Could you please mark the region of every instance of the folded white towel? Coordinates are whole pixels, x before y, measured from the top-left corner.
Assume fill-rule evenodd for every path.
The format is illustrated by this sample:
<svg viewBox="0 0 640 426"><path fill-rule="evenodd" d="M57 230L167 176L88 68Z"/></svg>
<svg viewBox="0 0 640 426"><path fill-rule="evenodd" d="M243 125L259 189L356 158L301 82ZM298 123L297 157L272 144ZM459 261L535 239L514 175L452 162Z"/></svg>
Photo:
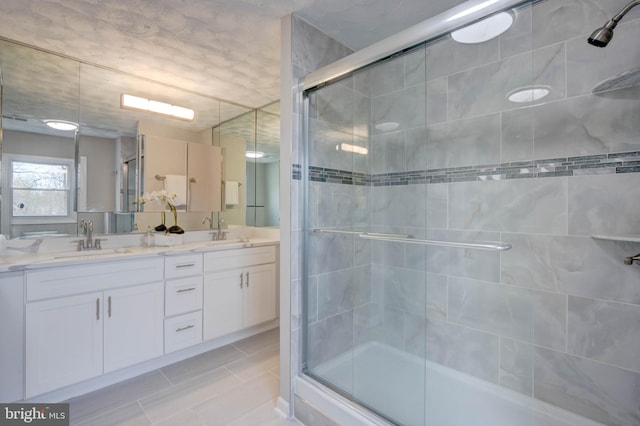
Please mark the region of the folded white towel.
<svg viewBox="0 0 640 426"><path fill-rule="evenodd" d="M225 181L225 204L229 206L230 205L239 205L239 182L235 181Z"/></svg>
<svg viewBox="0 0 640 426"><path fill-rule="evenodd" d="M184 209L186 206L186 193L187 189L186 184L186 175L166 175L164 186L165 184L165 189L170 196L176 193L176 197L173 203L177 209Z"/></svg>

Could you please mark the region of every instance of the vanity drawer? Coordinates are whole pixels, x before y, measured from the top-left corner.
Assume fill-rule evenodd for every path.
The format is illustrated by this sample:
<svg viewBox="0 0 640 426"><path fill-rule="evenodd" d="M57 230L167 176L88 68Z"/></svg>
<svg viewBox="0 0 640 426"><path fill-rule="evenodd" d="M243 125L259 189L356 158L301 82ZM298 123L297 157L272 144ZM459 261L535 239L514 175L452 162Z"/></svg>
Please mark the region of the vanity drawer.
<svg viewBox="0 0 640 426"><path fill-rule="evenodd" d="M165 258L165 279L170 279L190 276L202 274L203 270L202 267L203 263L201 254L187 254L189 255L167 256Z"/></svg>
<svg viewBox="0 0 640 426"><path fill-rule="evenodd" d="M164 325L165 343L165 353L176 351L188 347L198 344L202 342L202 311L198 311L171 318L165 319Z"/></svg>
<svg viewBox="0 0 640 426"><path fill-rule="evenodd" d="M276 262L276 255L275 246L263 246L229 250L223 250L205 253L204 263L205 262L204 268L205 272L209 272L221 270L240 268L256 265Z"/></svg>
<svg viewBox="0 0 640 426"><path fill-rule="evenodd" d="M170 316L186 312L202 309L203 297L202 299L203 280L202 276L196 276L185 278L166 281L165 288L165 316Z"/></svg>

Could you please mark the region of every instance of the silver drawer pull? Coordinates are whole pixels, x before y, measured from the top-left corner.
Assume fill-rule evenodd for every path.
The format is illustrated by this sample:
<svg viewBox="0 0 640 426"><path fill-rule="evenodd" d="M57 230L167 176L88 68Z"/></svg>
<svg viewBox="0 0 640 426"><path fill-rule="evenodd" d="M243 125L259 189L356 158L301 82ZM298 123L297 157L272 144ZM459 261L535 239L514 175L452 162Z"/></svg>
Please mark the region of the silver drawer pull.
<svg viewBox="0 0 640 426"><path fill-rule="evenodd" d="M184 264L176 265L176 269L182 268L186 268L193 267L196 265L194 263L190 263L188 264Z"/></svg>
<svg viewBox="0 0 640 426"><path fill-rule="evenodd" d="M194 287L190 288L177 290L178 295L180 293L182 293L194 291L197 289Z"/></svg>
<svg viewBox="0 0 640 426"><path fill-rule="evenodd" d="M246 287L249 287L249 272L246 272Z"/></svg>
<svg viewBox="0 0 640 426"><path fill-rule="evenodd" d="M244 277L243 273L240 273L240 288L243 288L243 282L244 278L242 277Z"/></svg>
<svg viewBox="0 0 640 426"><path fill-rule="evenodd" d="M195 327L195 325L190 325L176 329L176 332L181 332Z"/></svg>
<svg viewBox="0 0 640 426"><path fill-rule="evenodd" d="M111 318L111 308L112 304L111 300L111 296L109 296L108 299L108 317Z"/></svg>
<svg viewBox="0 0 640 426"><path fill-rule="evenodd" d="M96 320L100 320L100 298L97 298L96 301Z"/></svg>

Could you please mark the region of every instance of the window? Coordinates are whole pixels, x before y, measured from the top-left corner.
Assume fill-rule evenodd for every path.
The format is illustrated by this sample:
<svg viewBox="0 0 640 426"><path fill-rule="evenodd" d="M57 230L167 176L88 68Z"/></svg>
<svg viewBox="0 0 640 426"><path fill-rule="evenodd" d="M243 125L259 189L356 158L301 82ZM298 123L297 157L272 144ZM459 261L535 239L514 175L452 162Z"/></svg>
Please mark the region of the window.
<svg viewBox="0 0 640 426"><path fill-rule="evenodd" d="M31 157L27 159L11 158L9 162L9 181L12 203L12 218L41 218L45 217L63 219L68 218L72 215L71 200L72 175L73 165L73 160L46 158Z"/></svg>

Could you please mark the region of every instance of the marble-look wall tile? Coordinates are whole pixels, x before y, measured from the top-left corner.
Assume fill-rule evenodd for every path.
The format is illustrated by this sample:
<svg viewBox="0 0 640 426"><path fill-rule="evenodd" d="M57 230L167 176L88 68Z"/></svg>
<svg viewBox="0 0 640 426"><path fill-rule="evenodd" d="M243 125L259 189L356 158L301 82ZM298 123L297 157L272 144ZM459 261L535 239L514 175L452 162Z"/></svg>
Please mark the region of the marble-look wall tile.
<svg viewBox="0 0 640 426"><path fill-rule="evenodd" d="M426 332L426 359L438 363L462 372L498 384L498 364L499 344L498 337L485 333L445 322L434 320L428 320Z"/></svg>
<svg viewBox="0 0 640 426"><path fill-rule="evenodd" d="M552 46L519 55L450 76L448 84L449 108L448 116L452 120L486 114L521 107L522 105L510 102L507 98L507 94L522 87L528 87L534 84L549 86L551 90L550 94L544 98L545 102L565 98L565 59L564 44L558 44Z"/></svg>
<svg viewBox="0 0 640 426"><path fill-rule="evenodd" d="M433 169L500 163L500 114L494 114L485 116L431 125L427 127L427 169Z"/></svg>
<svg viewBox="0 0 640 426"><path fill-rule="evenodd" d="M309 119L310 134L312 139L309 143L309 165L319 167L343 170L352 170L354 160L353 159L354 154L346 151L335 149L342 143L354 144L353 136L344 132L339 128L317 120Z"/></svg>
<svg viewBox="0 0 640 426"><path fill-rule="evenodd" d="M369 163L370 169L369 173L374 174L398 172L405 171L405 147L404 132L394 132L375 135L371 137L369 152Z"/></svg>
<svg viewBox="0 0 640 426"><path fill-rule="evenodd" d="M445 247L434 245L428 245L426 251L426 270L429 272L465 278L469 278L483 281L498 282L500 277L500 254L496 252L473 249ZM485 241L500 241L500 233L488 232L458 231L450 230L427 230L426 236L428 240L462 242Z"/></svg>
<svg viewBox="0 0 640 426"><path fill-rule="evenodd" d="M405 185L403 186L395 186L377 187L376 191L372 191L371 201L372 209L371 224L375 226L416 227L424 228L426 224L425 210L426 206L426 198L427 190L426 185Z"/></svg>
<svg viewBox="0 0 640 426"><path fill-rule="evenodd" d="M448 108L448 78L431 79L426 85L426 120L427 124L432 124L446 122L448 118L447 114Z"/></svg>
<svg viewBox="0 0 640 426"><path fill-rule="evenodd" d="M640 250L640 244L622 245L612 241L595 240L589 237L533 235L521 234L503 234L502 238L512 244L512 249L501 253L501 277L503 283L546 290L563 294L640 304L640 268L625 266L622 261L625 256Z"/></svg>
<svg viewBox="0 0 640 426"><path fill-rule="evenodd" d="M448 316L448 290L447 277L443 275L428 273L426 275L426 319L447 320Z"/></svg>
<svg viewBox="0 0 640 426"><path fill-rule="evenodd" d="M501 162L507 162L530 161L533 157L534 150L533 127L533 108L522 108L519 109L502 112L501 118L502 134L501 157Z"/></svg>
<svg viewBox="0 0 640 426"><path fill-rule="evenodd" d="M532 232L534 228L534 181L530 179L518 179L514 180L471 182L451 184L449 188L449 223L452 228L457 229L511 232Z"/></svg>
<svg viewBox="0 0 640 426"><path fill-rule="evenodd" d="M405 158L406 162L405 166L405 170L410 171L419 170L423 170L427 168L427 156L428 152L427 141L427 131L425 126L421 126L416 128L410 129L404 132L405 138Z"/></svg>
<svg viewBox="0 0 640 426"><path fill-rule="evenodd" d="M339 43L298 17L294 16L293 20L292 51L292 63L310 72L332 63L352 53L354 51Z"/></svg>
<svg viewBox="0 0 640 426"><path fill-rule="evenodd" d="M536 348L534 364L534 394L536 398L608 425L633 426L640 424L640 374L581 358L542 348Z"/></svg>
<svg viewBox="0 0 640 426"><path fill-rule="evenodd" d="M506 338L500 338L500 385L507 388L529 396L533 394L533 362L534 356L533 345Z"/></svg>
<svg viewBox="0 0 640 426"><path fill-rule="evenodd" d="M328 123L335 128L352 129L354 124L355 96L353 89L353 77L347 77L347 78L325 88L321 91L317 92L316 104L318 120Z"/></svg>
<svg viewBox="0 0 640 426"><path fill-rule="evenodd" d="M640 306L576 297L569 297L569 311L568 322L569 338L568 347L569 353L640 372L640 310Z"/></svg>
<svg viewBox="0 0 640 426"><path fill-rule="evenodd" d="M305 309L307 314L307 318L310 324L318 320L318 276L309 276L306 282L306 294ZM298 299L300 299L301 286L303 285L301 281L296 281L297 286L292 286L292 315L294 311L293 307L294 305L294 295Z"/></svg>
<svg viewBox="0 0 640 426"><path fill-rule="evenodd" d="M379 64L372 68L370 72L370 80L371 84L370 89L370 95L373 97L379 96L404 89L404 62L403 58L394 58Z"/></svg>
<svg viewBox="0 0 640 426"><path fill-rule="evenodd" d="M404 74L405 78L405 87L410 87L422 84L425 82L426 76L426 47L422 46L414 49L414 50L403 57L405 68Z"/></svg>
<svg viewBox="0 0 640 426"><path fill-rule="evenodd" d="M317 276L317 315L319 320L341 313L368 302L371 294L368 267L359 267L336 271Z"/></svg>
<svg viewBox="0 0 640 426"><path fill-rule="evenodd" d="M426 204L426 226L429 228L437 228L444 229L448 227L448 214L449 184L432 184L427 185Z"/></svg>
<svg viewBox="0 0 640 426"><path fill-rule="evenodd" d="M566 296L490 283L450 277L449 282L449 292L448 303L449 321L501 336L516 339L521 341L564 350L565 340Z"/></svg>
<svg viewBox="0 0 640 426"><path fill-rule="evenodd" d="M613 92L607 97L589 95L541 105L534 108L534 159L544 159L599 154L624 150L640 149L638 138L640 131L640 98L638 89L633 97L628 95L634 91L629 90Z"/></svg>
<svg viewBox="0 0 640 426"><path fill-rule="evenodd" d="M427 81L453 74L462 70L466 70L496 61L499 53L498 48L499 43L497 37L484 43L470 44L464 44L456 42L452 39L447 37L426 47L426 55Z"/></svg>
<svg viewBox="0 0 640 426"><path fill-rule="evenodd" d="M382 305L372 303L357 307L354 311L354 343L357 347L368 342L375 341L403 350L405 345L404 340L404 313L399 310L382 306Z"/></svg>
<svg viewBox="0 0 640 426"><path fill-rule="evenodd" d="M353 309L340 314L308 325L308 340L307 361L308 367L312 369L317 366L338 356L352 349L353 344L354 316Z"/></svg>
<svg viewBox="0 0 640 426"><path fill-rule="evenodd" d="M393 308L402 311L420 315L424 315L426 311L426 273L419 271L400 268L385 268L382 279L384 280L384 299L385 307Z"/></svg>
<svg viewBox="0 0 640 426"><path fill-rule="evenodd" d="M637 211L638 201L640 194L640 181L637 174L611 174L574 177L569 181L569 234L576 235L607 234L614 235L635 235L640 234L640 216Z"/></svg>
<svg viewBox="0 0 640 426"><path fill-rule="evenodd" d="M309 267L308 275L318 275L330 272L349 268L353 266L353 256L354 246L353 237L334 234L310 234L309 238L307 255Z"/></svg>
<svg viewBox="0 0 640 426"><path fill-rule="evenodd" d="M627 4L628 0L609 0L605 2L594 0L556 0L549 2L542 2L536 5L533 9L534 47L540 47L576 37L587 36L597 28L601 27L606 21L610 19ZM631 19L639 17L638 11L634 11L625 19Z"/></svg>
<svg viewBox="0 0 640 426"><path fill-rule="evenodd" d="M606 49L598 49L585 42L582 37L567 41L567 84L568 96L590 94L596 85L610 78L638 68L640 61L640 51L636 48L638 39L640 39L640 19L628 21L624 21L615 30L615 42L611 42Z"/></svg>
<svg viewBox="0 0 640 426"><path fill-rule="evenodd" d="M549 234L566 235L568 231L568 192L569 178L565 177L555 177L557 178L535 179L533 183L534 199L534 233Z"/></svg>
<svg viewBox="0 0 640 426"><path fill-rule="evenodd" d="M372 131L374 134L383 132L375 127L378 124L389 122L394 122L399 123L398 130L404 130L424 125L426 120L425 99L425 88L423 84L410 88L377 97L371 99L371 111Z"/></svg>
<svg viewBox="0 0 640 426"><path fill-rule="evenodd" d="M421 358L425 358L427 349L427 319L424 315L420 315L404 313L404 345L403 349L408 353L415 355Z"/></svg>
<svg viewBox="0 0 640 426"><path fill-rule="evenodd" d="M533 36L532 8L531 5L525 5L512 12L515 18L513 24L505 33L500 36L500 57L502 59L532 50Z"/></svg>

